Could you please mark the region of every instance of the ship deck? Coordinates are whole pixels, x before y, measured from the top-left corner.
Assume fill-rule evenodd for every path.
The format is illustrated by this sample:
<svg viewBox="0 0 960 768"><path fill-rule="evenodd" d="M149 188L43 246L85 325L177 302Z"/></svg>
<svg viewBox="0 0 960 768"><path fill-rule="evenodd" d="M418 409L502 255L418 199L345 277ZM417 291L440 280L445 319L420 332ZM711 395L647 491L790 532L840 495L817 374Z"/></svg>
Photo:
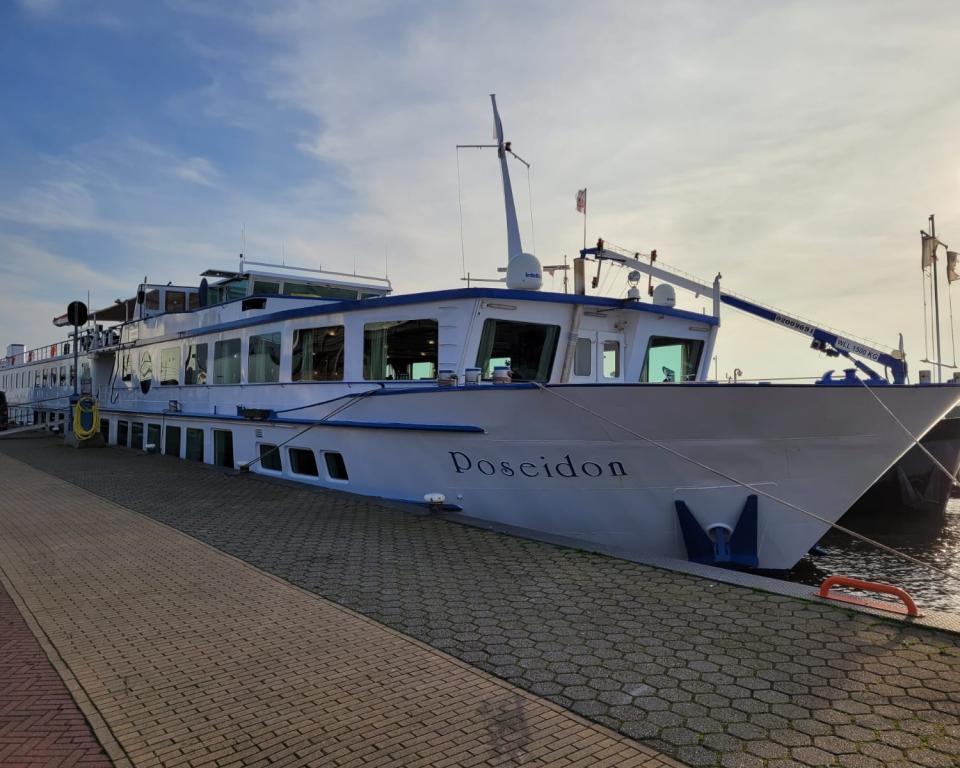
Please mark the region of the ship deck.
<svg viewBox="0 0 960 768"><path fill-rule="evenodd" d="M634 765L811 766L954 765L960 750L960 634L951 633L951 617L935 616L911 623L806 597L810 589L743 574L719 577L713 569L635 563L465 525L397 505L119 448L72 450L50 436L23 433L0 440L0 582L27 626L3 654L33 653L35 675L48 674L28 639L33 636L104 751L116 765ZM0 759L44 766L65 759L57 735L87 751L71 760L104 760L84 733L53 679L49 713L35 695L29 712L11 727L31 686L0 686Z"/></svg>

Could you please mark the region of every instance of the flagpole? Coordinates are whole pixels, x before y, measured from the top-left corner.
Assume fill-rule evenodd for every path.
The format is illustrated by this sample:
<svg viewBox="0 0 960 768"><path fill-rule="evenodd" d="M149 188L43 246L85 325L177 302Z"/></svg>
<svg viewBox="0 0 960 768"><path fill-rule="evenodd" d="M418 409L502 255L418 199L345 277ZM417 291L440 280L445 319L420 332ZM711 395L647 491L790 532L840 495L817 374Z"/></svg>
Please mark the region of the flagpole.
<svg viewBox="0 0 960 768"><path fill-rule="evenodd" d="M587 210L586 195L587 189L585 186L584 191L584 209L583 214L584 218L583 227L583 249L586 250L586 222Z"/></svg>
<svg viewBox="0 0 960 768"><path fill-rule="evenodd" d="M938 285L935 252L932 266L933 278L934 306L936 342L937 364L937 379L938 383L942 383L942 366L941 343L941 336L939 312L939 304ZM935 217L932 213L929 217L930 229L930 236L935 238Z"/></svg>

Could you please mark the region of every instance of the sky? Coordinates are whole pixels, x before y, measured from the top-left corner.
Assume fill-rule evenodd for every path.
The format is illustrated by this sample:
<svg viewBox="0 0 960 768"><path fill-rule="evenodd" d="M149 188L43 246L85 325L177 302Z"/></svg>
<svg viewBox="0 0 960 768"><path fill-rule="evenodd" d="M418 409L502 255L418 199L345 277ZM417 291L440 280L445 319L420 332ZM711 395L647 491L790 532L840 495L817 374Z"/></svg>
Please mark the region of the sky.
<svg viewBox="0 0 960 768"><path fill-rule="evenodd" d="M398 292L460 287L462 274L493 278L506 259L506 234L496 153L455 149L455 144L491 142L490 93L496 93L508 141L533 170L511 163L523 247L550 265L576 255L583 242L583 217L574 209L577 189L588 188L587 234L641 253L656 248L661 262L708 279L721 272L723 287L893 348L902 332L914 379L925 353L919 233L933 212L942 241L960 243L960 3L944 2L520 2L265 2L250 0L13 0L0 4L0 345L17 342L36 347L60 337L49 321L76 297L100 307L132 295L141 280L195 284L204 268L234 268L242 250L250 259L389 276ZM727 310L723 314L715 369L721 378L739 369L745 378L812 376L842 364L811 351L804 338ZM949 290L942 285L944 361L954 362ZM625 273L610 269L602 286L609 296L626 293ZM677 305L698 310L705 301L680 294ZM559 278L545 278L545 288L563 289Z"/></svg>

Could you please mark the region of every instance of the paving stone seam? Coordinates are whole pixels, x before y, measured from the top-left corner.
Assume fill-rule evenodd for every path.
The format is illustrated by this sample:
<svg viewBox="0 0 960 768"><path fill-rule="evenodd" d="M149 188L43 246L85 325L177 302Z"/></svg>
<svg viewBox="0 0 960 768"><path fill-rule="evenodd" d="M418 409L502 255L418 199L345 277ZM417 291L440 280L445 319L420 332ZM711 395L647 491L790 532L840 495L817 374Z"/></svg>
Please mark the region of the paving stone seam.
<svg viewBox="0 0 960 768"><path fill-rule="evenodd" d="M379 622L262 569L232 554L217 548L174 527L84 488L77 483L56 476L5 453L5 458L48 476L54 481L69 485L113 508L136 516L163 530L174 533L178 537L199 545L218 556L227 558L243 568L325 604L343 614L407 642L441 660L451 662L464 671L477 675L505 691L537 704L555 713L571 719L581 726L601 733L621 744L630 746L669 767L688 768L685 764L599 723L587 719L572 711L463 661L418 639ZM48 643L45 632L41 641L48 656L55 655L51 660L63 678L65 670L75 685L65 682L72 695L77 698L76 691L81 691L87 710L78 699L78 705L89 720L88 711L92 709L103 728L90 724L107 753L119 768L134 768L134 763L120 745L96 705L59 655L52 643ZM42 631L31 612L28 624L35 635ZM14 599L22 614L26 605L14 591ZM6 585L10 581L0 566L0 576ZM112 745L113 751L107 748Z"/></svg>
<svg viewBox="0 0 960 768"><path fill-rule="evenodd" d="M117 768L133 768L133 764L107 723L96 705L52 642L32 611L23 599L0 563L0 582L49 661L63 682L75 703L106 754Z"/></svg>

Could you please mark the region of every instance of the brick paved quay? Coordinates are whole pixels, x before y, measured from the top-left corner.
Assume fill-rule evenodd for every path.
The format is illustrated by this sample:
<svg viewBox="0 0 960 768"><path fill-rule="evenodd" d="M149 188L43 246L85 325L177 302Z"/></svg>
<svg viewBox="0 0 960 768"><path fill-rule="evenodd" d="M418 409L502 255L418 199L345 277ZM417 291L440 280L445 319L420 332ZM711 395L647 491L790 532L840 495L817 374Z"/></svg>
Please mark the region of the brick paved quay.
<svg viewBox="0 0 960 768"><path fill-rule="evenodd" d="M405 513L376 502L119 449L71 451L48 439L0 441L1 451L183 531L215 547L442 650L691 765L766 767L837 765L853 768L960 765L960 638L826 605L755 591Z"/></svg>
<svg viewBox="0 0 960 768"><path fill-rule="evenodd" d="M56 651L60 673L70 681L107 754L120 766L405 766L620 766L662 768L676 764L647 748L431 648L270 575L172 529L5 456L0 456L0 572ZM51 755L45 766L64 765ZM39 721L30 730L45 730Z"/></svg>
<svg viewBox="0 0 960 768"><path fill-rule="evenodd" d="M112 764L104 752L80 709L6 590L0 584L0 766L30 768L53 768L57 766L78 766L82 768L109 768Z"/></svg>

